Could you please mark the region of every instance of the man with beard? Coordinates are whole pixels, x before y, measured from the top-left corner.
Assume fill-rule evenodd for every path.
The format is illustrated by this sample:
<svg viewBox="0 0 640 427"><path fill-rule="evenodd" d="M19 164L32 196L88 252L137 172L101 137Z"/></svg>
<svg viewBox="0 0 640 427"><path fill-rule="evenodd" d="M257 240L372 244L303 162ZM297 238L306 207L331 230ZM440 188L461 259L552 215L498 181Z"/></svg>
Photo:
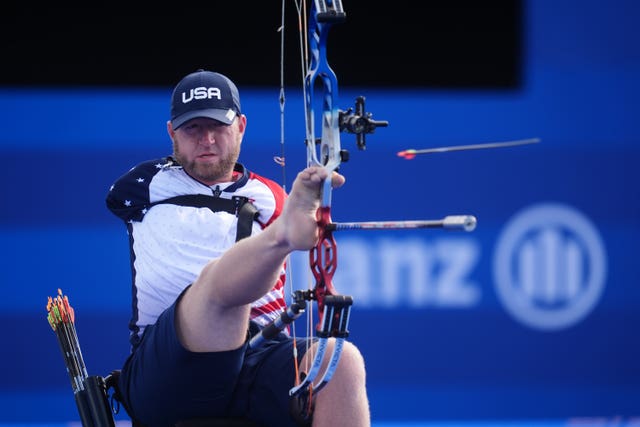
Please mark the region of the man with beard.
<svg viewBox="0 0 640 427"><path fill-rule="evenodd" d="M140 163L116 180L105 198L109 209L125 222L129 236L132 276L132 317L130 323L131 353L122 367L118 387L129 416L146 427L171 426L184 419L243 416L263 426L284 426L297 425L290 412L289 390L296 380L293 340L286 331L256 348L249 347L248 340L286 308L284 289L286 257L293 251L313 248L319 237L316 216L322 183L330 173L321 167L309 167L299 173L288 196L278 184L247 169L238 160L248 118L241 111L238 90L228 77L211 71L199 70L184 77L173 91L167 131L173 143L173 155ZM313 400L313 426L370 426L363 358L355 346L347 342L333 379ZM305 352L305 343L297 343L299 366L309 366L313 351ZM332 172L332 185L338 188L345 180L340 174Z"/></svg>

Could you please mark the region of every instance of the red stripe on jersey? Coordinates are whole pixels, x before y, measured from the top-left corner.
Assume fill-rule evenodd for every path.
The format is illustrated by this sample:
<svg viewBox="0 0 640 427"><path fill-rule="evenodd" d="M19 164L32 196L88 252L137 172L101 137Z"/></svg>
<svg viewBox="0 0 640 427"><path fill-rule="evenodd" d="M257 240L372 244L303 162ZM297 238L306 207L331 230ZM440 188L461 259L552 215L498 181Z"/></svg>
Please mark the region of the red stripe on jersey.
<svg viewBox="0 0 640 427"><path fill-rule="evenodd" d="M273 194L276 205L272 216L267 222L264 226L266 227L270 224L281 214L287 194L282 187L272 180L256 174L252 172L249 173L249 178L257 180L263 183L270 189Z"/></svg>

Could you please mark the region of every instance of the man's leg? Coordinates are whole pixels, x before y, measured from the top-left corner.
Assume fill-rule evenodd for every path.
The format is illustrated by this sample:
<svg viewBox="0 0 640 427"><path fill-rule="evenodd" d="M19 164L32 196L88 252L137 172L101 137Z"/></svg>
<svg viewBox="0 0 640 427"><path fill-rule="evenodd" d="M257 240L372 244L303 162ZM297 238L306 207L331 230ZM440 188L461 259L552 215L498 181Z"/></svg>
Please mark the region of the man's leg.
<svg viewBox="0 0 640 427"><path fill-rule="evenodd" d="M251 303L264 295L276 282L288 254L296 250L308 250L316 244L319 234L316 215L320 202L320 189L329 172L319 167L310 167L298 174L280 217L260 234L241 240L217 260L209 263L195 282L187 291L178 305L177 324L180 340L187 349L198 352L231 350L240 347L245 341ZM317 396L313 426L342 426L357 427L371 425L365 383L365 372L363 359L359 351L351 343L346 343L333 378ZM336 187L344 184L344 177L334 172L331 183Z"/></svg>
<svg viewBox="0 0 640 427"><path fill-rule="evenodd" d="M287 256L295 250L308 250L316 244L319 233L317 225L316 213L320 203L320 189L329 172L320 167L309 167L298 174L280 217L262 232L239 241L221 257L208 263L194 283L186 292L178 305L177 316L177 328L180 340L186 349L197 352L222 351L239 348L245 341L251 303L261 297L273 287L277 280ZM344 183L344 177L333 172L332 183L335 188Z"/></svg>

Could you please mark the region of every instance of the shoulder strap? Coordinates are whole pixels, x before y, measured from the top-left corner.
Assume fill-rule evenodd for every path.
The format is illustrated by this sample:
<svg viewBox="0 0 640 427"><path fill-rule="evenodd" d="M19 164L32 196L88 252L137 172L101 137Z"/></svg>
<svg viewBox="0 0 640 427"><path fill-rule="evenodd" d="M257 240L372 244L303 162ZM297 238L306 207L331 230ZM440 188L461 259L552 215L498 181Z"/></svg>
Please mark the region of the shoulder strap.
<svg viewBox="0 0 640 427"><path fill-rule="evenodd" d="M237 216L238 218L236 237L236 242L251 235L253 222L258 216L257 208L251 203L247 197L239 196L234 196L230 199L228 199L201 194L192 194L172 197L152 203L149 207L159 204L172 204L184 206L199 207L207 207L213 212L223 211Z"/></svg>

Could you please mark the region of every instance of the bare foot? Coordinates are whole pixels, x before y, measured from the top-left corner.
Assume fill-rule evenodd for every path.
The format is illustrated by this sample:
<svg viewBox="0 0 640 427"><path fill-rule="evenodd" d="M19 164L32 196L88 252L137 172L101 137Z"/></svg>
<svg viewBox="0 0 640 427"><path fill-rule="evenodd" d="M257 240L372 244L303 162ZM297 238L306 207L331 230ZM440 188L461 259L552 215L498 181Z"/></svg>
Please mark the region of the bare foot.
<svg viewBox="0 0 640 427"><path fill-rule="evenodd" d="M318 166L311 166L298 173L280 218L284 234L283 238L292 250L308 250L316 244L318 237L318 230L316 212L320 205L321 188L329 173L326 169ZM337 188L344 184L345 178L336 172L332 172L332 187Z"/></svg>

